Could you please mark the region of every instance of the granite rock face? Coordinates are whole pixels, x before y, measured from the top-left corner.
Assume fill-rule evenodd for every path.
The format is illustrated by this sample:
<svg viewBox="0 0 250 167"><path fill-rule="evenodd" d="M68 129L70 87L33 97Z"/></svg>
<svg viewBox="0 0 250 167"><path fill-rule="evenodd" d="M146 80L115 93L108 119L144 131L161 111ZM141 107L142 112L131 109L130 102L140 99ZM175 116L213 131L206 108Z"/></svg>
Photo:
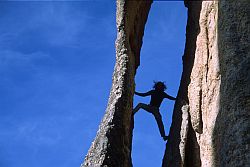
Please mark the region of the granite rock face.
<svg viewBox="0 0 250 167"><path fill-rule="evenodd" d="M216 118L212 136L215 155L215 161L216 165L222 167L226 166L233 167L250 166L250 44L250 8L249 1L245 0L238 1L228 0L220 0L218 7L218 50L220 66L221 79L219 108L219 112Z"/></svg>
<svg viewBox="0 0 250 167"><path fill-rule="evenodd" d="M133 107L134 81L135 71L139 64L140 50L142 45L142 41L145 25L150 7L152 2L150 1L135 1L117 0L117 11L116 15L117 27L116 54L116 61L112 81L112 86L105 115L99 127L96 137L89 150L81 167L106 167L127 167L132 166L131 157L132 131L133 127L133 120L131 116Z"/></svg>
<svg viewBox="0 0 250 167"><path fill-rule="evenodd" d="M186 44L183 59L183 73L178 95L179 101L176 101L170 133L170 138L167 144L162 167L180 167L187 166L194 167L198 166L211 167L231 167L250 166L250 152L249 148L250 140L250 112L249 108L250 94L250 71L249 34L250 33L249 18L250 8L246 1L221 0L219 1L186 1L186 5L188 9L188 19L186 33ZM184 114L182 106L189 105L189 119L183 119ZM184 99L186 104L180 101L180 99Z"/></svg>
<svg viewBox="0 0 250 167"><path fill-rule="evenodd" d="M162 164L163 167L240 167L250 166L250 78L250 57L249 36L250 32L249 20L250 6L248 0L235 1L231 0L207 1L192 1L186 0L185 4L188 9L188 17L186 31L186 43L183 58L183 71L178 94L177 100L175 104L170 132ZM131 116L133 106L134 80L137 68L140 64L140 52L145 25L152 1L148 0L129 1L127 0L117 0L117 29L116 52L116 63L113 76L113 82L111 90L107 109L98 131L96 137L91 146L82 166L98 167L102 166L111 167L128 167L132 166L131 157L131 151L133 123L133 119Z"/></svg>

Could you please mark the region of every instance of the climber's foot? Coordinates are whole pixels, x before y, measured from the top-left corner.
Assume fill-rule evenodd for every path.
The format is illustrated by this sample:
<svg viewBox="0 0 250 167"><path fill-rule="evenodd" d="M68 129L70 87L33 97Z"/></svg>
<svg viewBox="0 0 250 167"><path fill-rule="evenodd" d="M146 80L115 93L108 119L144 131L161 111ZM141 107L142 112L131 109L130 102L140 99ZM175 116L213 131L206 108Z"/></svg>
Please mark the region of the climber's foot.
<svg viewBox="0 0 250 167"><path fill-rule="evenodd" d="M165 141L168 140L168 136L163 136L163 140Z"/></svg>

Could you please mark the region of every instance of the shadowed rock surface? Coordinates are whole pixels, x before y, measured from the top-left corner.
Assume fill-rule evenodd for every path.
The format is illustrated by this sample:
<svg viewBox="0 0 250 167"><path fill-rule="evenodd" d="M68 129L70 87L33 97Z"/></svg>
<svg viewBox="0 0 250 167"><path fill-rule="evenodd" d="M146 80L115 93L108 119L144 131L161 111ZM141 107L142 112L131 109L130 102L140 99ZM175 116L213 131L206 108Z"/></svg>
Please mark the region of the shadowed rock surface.
<svg viewBox="0 0 250 167"><path fill-rule="evenodd" d="M183 71L178 94L178 98L175 104L170 132L162 165L164 167L241 167L250 166L250 121L250 57L249 36L250 32L249 19L250 8L248 0L235 1L231 0L209 1L190 1L186 0L185 4L188 9L188 17L186 31L186 43L183 58ZM96 137L91 146L82 166L99 167L99 166L116 167L128 167L132 166L131 158L133 121L131 114L133 106L134 80L136 69L140 64L140 52L144 30L148 14L152 1L133 1L117 0L117 29L116 52L116 63L113 76L113 81L107 109L98 131Z"/></svg>

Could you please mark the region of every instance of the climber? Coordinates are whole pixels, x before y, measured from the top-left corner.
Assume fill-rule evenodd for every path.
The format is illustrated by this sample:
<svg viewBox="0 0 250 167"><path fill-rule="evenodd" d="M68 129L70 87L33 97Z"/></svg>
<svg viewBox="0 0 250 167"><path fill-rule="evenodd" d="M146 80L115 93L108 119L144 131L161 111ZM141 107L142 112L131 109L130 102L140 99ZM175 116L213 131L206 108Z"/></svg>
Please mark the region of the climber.
<svg viewBox="0 0 250 167"><path fill-rule="evenodd" d="M151 97L150 104L139 103L133 110L133 115L141 108L153 114L157 122L160 133L163 138L163 139L165 142L168 138L169 137L165 135L164 125L162 121L162 117L159 111L160 106L164 98L167 98L171 100L175 100L177 99L173 97L164 92L165 91L167 87L166 86L163 82L155 82L154 86L153 87L154 89L149 91L145 93L139 93L135 91L135 94L143 97L148 96L150 95Z"/></svg>

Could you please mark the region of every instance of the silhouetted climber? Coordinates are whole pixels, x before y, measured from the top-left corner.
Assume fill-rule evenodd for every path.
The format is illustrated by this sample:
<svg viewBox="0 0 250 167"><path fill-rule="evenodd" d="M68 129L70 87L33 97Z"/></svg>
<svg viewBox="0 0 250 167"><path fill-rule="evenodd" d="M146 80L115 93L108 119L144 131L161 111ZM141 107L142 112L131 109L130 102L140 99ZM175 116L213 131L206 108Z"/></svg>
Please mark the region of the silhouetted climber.
<svg viewBox="0 0 250 167"><path fill-rule="evenodd" d="M155 82L154 86L153 87L154 89L149 91L145 93L139 93L135 91L135 94L143 97L148 96L150 95L151 97L150 104L139 103L133 110L133 115L141 108L153 114L157 122L160 133L164 140L165 142L168 138L169 137L165 135L164 125L162 121L162 117L160 113L159 108L164 98L167 98L171 100L175 100L177 99L173 97L164 92L167 88L165 84L162 82Z"/></svg>

